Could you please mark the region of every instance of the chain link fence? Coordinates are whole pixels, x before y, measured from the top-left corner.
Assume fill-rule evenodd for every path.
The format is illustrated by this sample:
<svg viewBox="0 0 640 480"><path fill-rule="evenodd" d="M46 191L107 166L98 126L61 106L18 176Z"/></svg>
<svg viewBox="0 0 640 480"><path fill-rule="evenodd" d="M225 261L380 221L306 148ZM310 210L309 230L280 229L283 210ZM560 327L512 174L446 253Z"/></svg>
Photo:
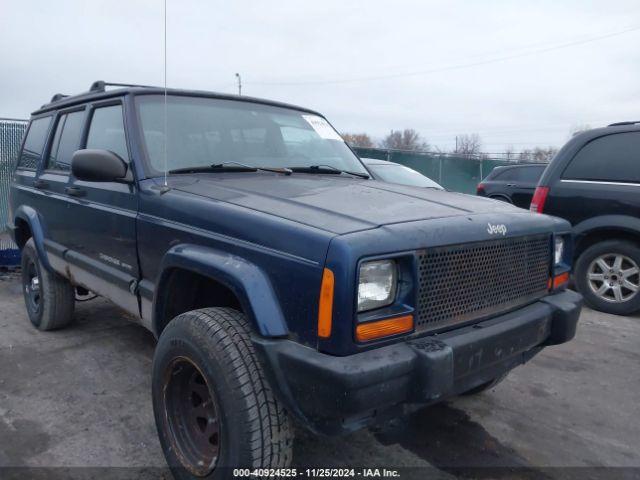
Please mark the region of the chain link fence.
<svg viewBox="0 0 640 480"><path fill-rule="evenodd" d="M13 171L15 167L18 153L28 122L23 120L9 119L0 118L0 266L15 266L19 261L19 253L16 246L9 236L7 229L9 188Z"/></svg>
<svg viewBox="0 0 640 480"><path fill-rule="evenodd" d="M357 154L363 158L372 158L392 161L409 167L419 172L437 182L448 190L475 195L477 184L491 172L497 166L531 163L529 162L518 162L484 156L467 156L441 153L354 147Z"/></svg>

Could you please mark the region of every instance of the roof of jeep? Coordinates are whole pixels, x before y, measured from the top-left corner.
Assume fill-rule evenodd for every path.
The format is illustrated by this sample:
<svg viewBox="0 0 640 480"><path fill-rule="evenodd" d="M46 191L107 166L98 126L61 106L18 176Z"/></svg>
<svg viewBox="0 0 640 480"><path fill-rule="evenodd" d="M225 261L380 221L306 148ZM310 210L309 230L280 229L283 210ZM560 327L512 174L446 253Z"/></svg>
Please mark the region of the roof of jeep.
<svg viewBox="0 0 640 480"><path fill-rule="evenodd" d="M165 90L163 87L139 85L131 85L115 83L109 83L101 81L95 81L87 92L69 96L60 94L54 95L50 103L44 104L37 110L32 113L33 116L93 101L122 96L129 94L164 94ZM174 95L233 100L254 103L298 110L322 116L322 114L310 109L290 104L253 97L196 90L179 89L169 88L166 90L168 95ZM107 86L114 86L119 87L112 90L106 90Z"/></svg>

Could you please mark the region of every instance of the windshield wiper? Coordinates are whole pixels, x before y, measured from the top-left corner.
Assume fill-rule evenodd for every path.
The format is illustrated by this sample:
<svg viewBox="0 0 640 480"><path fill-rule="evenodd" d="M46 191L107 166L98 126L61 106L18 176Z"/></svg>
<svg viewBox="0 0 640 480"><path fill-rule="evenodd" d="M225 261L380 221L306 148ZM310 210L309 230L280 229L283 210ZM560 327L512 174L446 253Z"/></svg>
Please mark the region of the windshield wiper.
<svg viewBox="0 0 640 480"><path fill-rule="evenodd" d="M367 179L371 178L367 173L356 172L339 169L330 165L311 165L313 166L297 167L290 167L290 170L294 172L308 173L335 174L347 174L361 178Z"/></svg>
<svg viewBox="0 0 640 480"><path fill-rule="evenodd" d="M260 167L252 166L237 162L230 161L207 166L187 167L169 170L168 173L173 174L192 173L215 172L223 171L228 172L246 172L265 171L289 175L293 172L290 168Z"/></svg>

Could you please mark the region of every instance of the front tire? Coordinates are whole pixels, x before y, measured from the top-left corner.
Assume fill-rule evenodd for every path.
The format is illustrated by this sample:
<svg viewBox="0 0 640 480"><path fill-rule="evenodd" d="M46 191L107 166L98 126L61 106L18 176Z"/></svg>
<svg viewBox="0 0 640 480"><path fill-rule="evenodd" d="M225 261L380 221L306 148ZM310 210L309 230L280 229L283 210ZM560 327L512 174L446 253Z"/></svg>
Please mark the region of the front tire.
<svg viewBox="0 0 640 480"><path fill-rule="evenodd" d="M28 315L31 322L38 330L46 331L58 329L65 327L72 321L75 305L75 290L69 281L56 273L47 271L42 265L38 256L33 239L29 239L22 249L21 259L22 281L23 292Z"/></svg>
<svg viewBox="0 0 640 480"><path fill-rule="evenodd" d="M507 375L507 373L499 376L490 381L473 388L461 394L463 396L472 396L480 394L495 387L505 379Z"/></svg>
<svg viewBox="0 0 640 480"><path fill-rule="evenodd" d="M620 315L628 315L640 310L640 249L636 244L621 240L609 240L594 244L581 253L576 263L575 274L575 284L589 306L603 312Z"/></svg>
<svg viewBox="0 0 640 480"><path fill-rule="evenodd" d="M248 322L241 312L228 308L207 308L181 314L169 323L161 335L154 355L152 381L153 403L156 425L166 459L176 479L188 479L196 477L215 478L232 478L232 468L286 468L291 462L293 436L289 418L269 387L250 339Z"/></svg>

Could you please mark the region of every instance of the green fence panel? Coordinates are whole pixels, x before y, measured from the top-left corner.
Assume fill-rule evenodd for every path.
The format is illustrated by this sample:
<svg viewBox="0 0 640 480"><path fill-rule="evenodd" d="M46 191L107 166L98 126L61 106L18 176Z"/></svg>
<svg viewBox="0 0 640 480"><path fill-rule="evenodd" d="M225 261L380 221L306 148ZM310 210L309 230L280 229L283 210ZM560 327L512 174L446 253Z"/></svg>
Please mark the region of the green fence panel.
<svg viewBox="0 0 640 480"><path fill-rule="evenodd" d="M368 148L356 147L354 149L358 155L362 158L370 158L386 160L388 159L389 152L387 150L374 148Z"/></svg>
<svg viewBox="0 0 640 480"><path fill-rule="evenodd" d="M444 157L442 160L442 170L441 185L449 190L465 193L475 193L476 187L480 180L480 160L457 157Z"/></svg>
<svg viewBox="0 0 640 480"><path fill-rule="evenodd" d="M440 159L436 156L418 153L400 152L393 152L390 156L391 161L402 164L415 170L439 183L440 171Z"/></svg>

